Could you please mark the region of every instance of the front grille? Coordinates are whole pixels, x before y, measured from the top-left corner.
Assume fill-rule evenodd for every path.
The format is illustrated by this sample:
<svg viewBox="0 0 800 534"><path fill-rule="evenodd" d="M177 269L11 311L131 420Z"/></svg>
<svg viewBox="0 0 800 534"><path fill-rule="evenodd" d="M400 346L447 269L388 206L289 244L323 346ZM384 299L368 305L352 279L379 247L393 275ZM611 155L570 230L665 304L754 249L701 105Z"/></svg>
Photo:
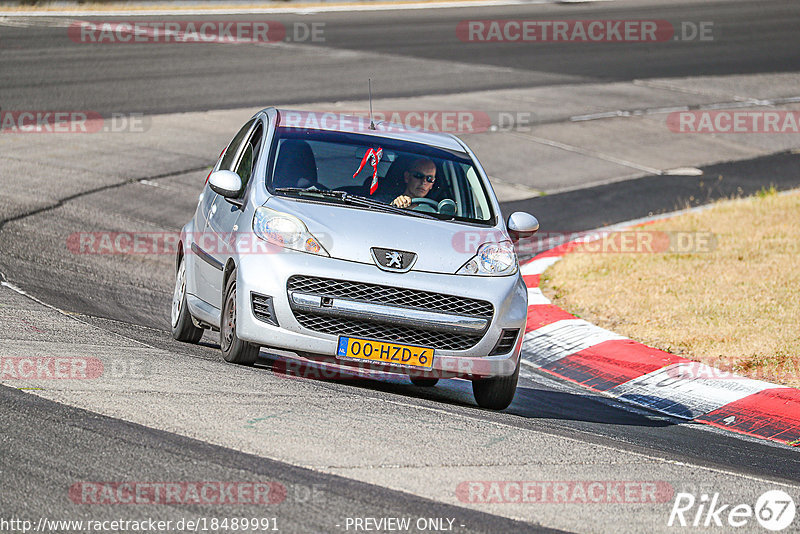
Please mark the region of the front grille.
<svg viewBox="0 0 800 534"><path fill-rule="evenodd" d="M490 354L491 355L496 355L508 353L513 347L520 329L504 329L502 332L497 344Z"/></svg>
<svg viewBox="0 0 800 534"><path fill-rule="evenodd" d="M413 290L381 285L299 275L288 278L287 290L329 298L344 298L382 305L411 308L491 319L494 310L491 302L419 290ZM293 309L294 315L301 326L321 333L372 338L393 342L429 346L442 350L468 350L482 340L483 334L442 332L408 326L387 324L372 320L340 317Z"/></svg>
<svg viewBox="0 0 800 534"><path fill-rule="evenodd" d="M483 335L467 335L423 330L401 326L394 326L362 320L319 315L295 310L294 314L301 326L318 332L335 335L355 336L376 339L393 342L429 346L442 350L466 350L478 343Z"/></svg>
<svg viewBox="0 0 800 534"><path fill-rule="evenodd" d="M412 290L395 287L364 283L306 276L296 275L290 278L287 284L287 290L329 297L339 297L381 304L441 311L453 314L491 318L493 314L493 305L486 301L419 290Z"/></svg>

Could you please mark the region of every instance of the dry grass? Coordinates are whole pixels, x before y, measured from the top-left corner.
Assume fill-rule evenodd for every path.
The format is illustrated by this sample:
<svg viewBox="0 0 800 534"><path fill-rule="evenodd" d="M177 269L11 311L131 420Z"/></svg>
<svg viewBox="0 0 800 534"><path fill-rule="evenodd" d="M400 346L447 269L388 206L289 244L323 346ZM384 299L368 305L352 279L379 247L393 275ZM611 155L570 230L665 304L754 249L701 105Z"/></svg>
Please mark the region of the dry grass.
<svg viewBox="0 0 800 534"><path fill-rule="evenodd" d="M770 189L752 198L720 202L708 210L685 215L643 227L639 231L695 232L711 232L717 240L712 252L683 254L669 253L577 253L569 255L549 269L541 281L544 292L557 305L584 319L651 346L742 375L800 388L800 194L778 195Z"/></svg>

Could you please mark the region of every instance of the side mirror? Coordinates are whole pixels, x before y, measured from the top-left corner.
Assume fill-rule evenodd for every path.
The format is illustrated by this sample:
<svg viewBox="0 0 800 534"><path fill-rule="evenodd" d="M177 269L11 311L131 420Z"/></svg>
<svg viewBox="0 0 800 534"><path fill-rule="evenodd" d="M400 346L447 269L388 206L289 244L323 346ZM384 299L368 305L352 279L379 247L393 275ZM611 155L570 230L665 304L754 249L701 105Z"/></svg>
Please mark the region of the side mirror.
<svg viewBox="0 0 800 534"><path fill-rule="evenodd" d="M539 222L534 216L525 212L514 212L508 217L507 226L513 241L516 241L522 238L527 238L532 236L539 230Z"/></svg>
<svg viewBox="0 0 800 534"><path fill-rule="evenodd" d="M242 182L238 174L228 170L221 170L212 173L209 178L209 187L215 192L228 199L230 199L238 197L242 188Z"/></svg>

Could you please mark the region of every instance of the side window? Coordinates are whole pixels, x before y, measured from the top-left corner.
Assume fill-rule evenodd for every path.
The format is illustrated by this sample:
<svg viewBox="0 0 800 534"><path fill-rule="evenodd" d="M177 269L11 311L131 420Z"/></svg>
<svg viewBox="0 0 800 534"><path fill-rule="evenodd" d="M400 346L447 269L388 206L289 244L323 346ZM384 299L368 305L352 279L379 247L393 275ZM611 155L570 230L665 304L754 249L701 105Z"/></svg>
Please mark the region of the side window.
<svg viewBox="0 0 800 534"><path fill-rule="evenodd" d="M486 195L482 193L483 189L480 180L474 168L470 166L467 171L466 178L468 183L469 199L474 208L475 213L470 215L471 217L483 220L487 219L490 212L488 202Z"/></svg>
<svg viewBox="0 0 800 534"><path fill-rule="evenodd" d="M248 183L252 175L258 156L260 150L263 131L263 127L259 124L256 128L244 147L241 157L234 171L239 175L242 181L242 193L246 188Z"/></svg>
<svg viewBox="0 0 800 534"><path fill-rule="evenodd" d="M239 147L252 126L255 119L252 119L245 124L233 138L225 152L219 168L221 170L232 170Z"/></svg>

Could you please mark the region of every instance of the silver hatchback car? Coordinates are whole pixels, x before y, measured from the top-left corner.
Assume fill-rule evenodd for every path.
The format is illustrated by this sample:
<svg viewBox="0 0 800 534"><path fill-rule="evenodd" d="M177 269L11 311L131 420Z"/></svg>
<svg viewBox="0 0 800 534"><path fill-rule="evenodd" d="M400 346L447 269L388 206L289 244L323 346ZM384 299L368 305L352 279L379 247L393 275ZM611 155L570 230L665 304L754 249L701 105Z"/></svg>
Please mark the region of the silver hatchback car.
<svg viewBox="0 0 800 534"><path fill-rule="evenodd" d="M178 247L177 272L171 315L174 338L197 343L205 329L219 330L222 355L226 361L252 366L261 346L293 352L301 359L408 375L417 386L434 386L440 378L464 378L472 381L475 400L483 408L504 409L513 399L519 375L520 354L527 313L527 290L520 273L514 242L539 230L535 217L518 211L504 221L486 174L469 148L453 135L413 130L389 123L375 123L360 117L267 108L256 114L236 134L211 171L192 219L184 226Z"/></svg>

